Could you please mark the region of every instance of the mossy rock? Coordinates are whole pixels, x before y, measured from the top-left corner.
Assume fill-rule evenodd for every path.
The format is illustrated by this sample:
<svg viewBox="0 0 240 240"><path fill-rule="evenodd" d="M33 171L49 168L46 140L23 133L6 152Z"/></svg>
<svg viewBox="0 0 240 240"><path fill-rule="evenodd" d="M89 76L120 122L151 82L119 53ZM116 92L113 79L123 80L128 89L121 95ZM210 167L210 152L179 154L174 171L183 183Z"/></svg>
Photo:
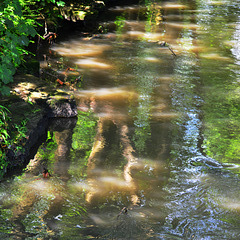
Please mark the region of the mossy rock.
<svg viewBox="0 0 240 240"><path fill-rule="evenodd" d="M70 95L56 95L51 97L46 101L49 109L49 113L48 116L51 117L62 117L60 118L76 117L77 115L77 107L76 103L74 99L72 99Z"/></svg>

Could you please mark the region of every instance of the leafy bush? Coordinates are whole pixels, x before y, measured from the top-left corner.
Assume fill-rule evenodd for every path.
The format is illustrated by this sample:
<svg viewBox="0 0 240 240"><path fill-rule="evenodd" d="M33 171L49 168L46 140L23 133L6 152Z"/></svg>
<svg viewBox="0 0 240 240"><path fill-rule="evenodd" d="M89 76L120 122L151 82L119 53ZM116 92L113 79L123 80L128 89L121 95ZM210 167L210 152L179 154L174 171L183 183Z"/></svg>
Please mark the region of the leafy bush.
<svg viewBox="0 0 240 240"><path fill-rule="evenodd" d="M0 177L4 174L3 170L5 169L7 165L6 160L6 152L5 150L7 146L7 142L9 137L8 130L8 123L10 119L8 115L9 111L8 109L3 106L0 105L0 147Z"/></svg>
<svg viewBox="0 0 240 240"><path fill-rule="evenodd" d="M13 76L15 73L16 69L20 64L23 59L24 54L28 54L25 48L29 43L29 36L33 37L37 34L34 26L35 21L34 20L23 15L22 7L23 9L24 5L24 1L16 0L4 0L0 5L0 91L2 95L8 95L10 89L6 85L13 81Z"/></svg>
<svg viewBox="0 0 240 240"><path fill-rule="evenodd" d="M13 124L10 117L10 111L5 107L0 105L0 178L3 176L8 165L8 163L6 157L6 153L7 153L9 149L11 149L15 151L21 151L23 148L24 141L22 140L26 138L26 134L27 130L26 125L28 121L27 119L23 120L22 120L21 124Z"/></svg>

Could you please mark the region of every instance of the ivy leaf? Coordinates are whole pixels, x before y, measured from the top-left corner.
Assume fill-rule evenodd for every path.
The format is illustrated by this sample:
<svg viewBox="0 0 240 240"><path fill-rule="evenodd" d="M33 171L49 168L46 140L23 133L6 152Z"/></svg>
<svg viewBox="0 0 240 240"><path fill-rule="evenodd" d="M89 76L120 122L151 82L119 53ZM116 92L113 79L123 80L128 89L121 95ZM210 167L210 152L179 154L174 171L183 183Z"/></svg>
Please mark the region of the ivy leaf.
<svg viewBox="0 0 240 240"><path fill-rule="evenodd" d="M27 46L29 42L29 39L25 36L21 36L21 43L23 46Z"/></svg>
<svg viewBox="0 0 240 240"><path fill-rule="evenodd" d="M7 84L13 81L13 76L11 75L13 75L11 70L7 68L5 68L5 71L1 73L0 78L1 78L3 83L6 84Z"/></svg>
<svg viewBox="0 0 240 240"><path fill-rule="evenodd" d="M28 34L29 32L30 36L34 37L37 33L35 29L33 28L35 27L29 26L28 25L27 31L28 29Z"/></svg>
<svg viewBox="0 0 240 240"><path fill-rule="evenodd" d="M8 29L10 28L14 28L14 26L13 21L10 20L6 18L5 21L5 23Z"/></svg>
<svg viewBox="0 0 240 240"><path fill-rule="evenodd" d="M17 2L14 7L14 13L19 16L23 16L22 15L21 5Z"/></svg>
<svg viewBox="0 0 240 240"><path fill-rule="evenodd" d="M0 24L0 30L1 36L2 34L5 29L3 25L4 24ZM1 22L0 21L0 23L1 23Z"/></svg>
<svg viewBox="0 0 240 240"><path fill-rule="evenodd" d="M64 7L65 6L65 2L61 1L58 1L56 2L58 7Z"/></svg>
<svg viewBox="0 0 240 240"><path fill-rule="evenodd" d="M2 95L6 96L10 94L10 88L4 85L1 87L0 86L0 91Z"/></svg>

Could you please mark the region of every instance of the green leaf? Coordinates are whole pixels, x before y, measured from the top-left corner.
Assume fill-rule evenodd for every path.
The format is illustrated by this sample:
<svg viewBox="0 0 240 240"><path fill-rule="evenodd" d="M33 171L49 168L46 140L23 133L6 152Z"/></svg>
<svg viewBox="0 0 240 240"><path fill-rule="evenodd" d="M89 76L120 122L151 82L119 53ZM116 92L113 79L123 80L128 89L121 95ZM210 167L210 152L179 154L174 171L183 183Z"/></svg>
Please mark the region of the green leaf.
<svg viewBox="0 0 240 240"><path fill-rule="evenodd" d="M65 2L61 1L58 1L56 2L58 7L64 7L65 6Z"/></svg>
<svg viewBox="0 0 240 240"><path fill-rule="evenodd" d="M29 42L29 39L25 36L21 36L21 42L23 46L27 46Z"/></svg>
<svg viewBox="0 0 240 240"><path fill-rule="evenodd" d="M2 71L0 73L0 78L4 84L7 84L13 81L13 76L11 76L15 73L9 69L6 65L2 65L3 67Z"/></svg>
<svg viewBox="0 0 240 240"><path fill-rule="evenodd" d="M14 7L14 11L15 15L20 16L22 16L22 10L21 5L17 2Z"/></svg>
<svg viewBox="0 0 240 240"><path fill-rule="evenodd" d="M33 28L35 27L29 26L28 27L28 32L30 35L30 36L34 37L37 33L35 29Z"/></svg>
<svg viewBox="0 0 240 240"><path fill-rule="evenodd" d="M4 85L1 87L0 86L0 91L2 95L6 96L10 95L10 88Z"/></svg>
<svg viewBox="0 0 240 240"><path fill-rule="evenodd" d="M3 27L3 23L2 25L0 20L0 34L2 35L5 30L4 25Z"/></svg>
<svg viewBox="0 0 240 240"><path fill-rule="evenodd" d="M1 128L0 134L0 138L3 138L5 141L9 136L9 135L7 131L8 130L2 129Z"/></svg>
<svg viewBox="0 0 240 240"><path fill-rule="evenodd" d="M8 29L10 28L14 28L14 25L12 21L8 19L5 19L5 22Z"/></svg>

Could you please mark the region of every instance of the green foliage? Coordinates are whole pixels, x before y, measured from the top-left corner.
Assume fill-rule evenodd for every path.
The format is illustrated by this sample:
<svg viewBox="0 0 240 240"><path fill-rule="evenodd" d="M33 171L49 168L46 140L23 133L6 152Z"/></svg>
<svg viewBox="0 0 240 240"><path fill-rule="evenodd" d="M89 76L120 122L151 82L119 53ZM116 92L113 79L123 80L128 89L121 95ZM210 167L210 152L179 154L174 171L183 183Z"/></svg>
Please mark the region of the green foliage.
<svg viewBox="0 0 240 240"><path fill-rule="evenodd" d="M124 15L116 17L116 20L114 22L116 26L116 33L118 34L122 34L124 26L125 26L125 23L126 19Z"/></svg>
<svg viewBox="0 0 240 240"><path fill-rule="evenodd" d="M72 145L73 149L78 150L89 150L93 147L92 146L96 133L96 127L97 121L94 116L93 113L89 112L85 113L86 112L80 112L78 115L78 120L76 126L74 130L73 139Z"/></svg>
<svg viewBox="0 0 240 240"><path fill-rule="evenodd" d="M10 119L8 115L9 114L9 110L3 106L0 105L0 145L1 143L0 152L0 171L3 171L6 167L7 166L6 159L6 153L5 149L7 146L9 136L8 131L8 123ZM0 176L4 174L4 172L1 174L0 172Z"/></svg>
<svg viewBox="0 0 240 240"><path fill-rule="evenodd" d="M9 114L9 110L3 106L0 105L0 142L3 143L1 142L5 143L5 142L9 136L8 131L7 133L8 122L10 119L8 115Z"/></svg>
<svg viewBox="0 0 240 240"><path fill-rule="evenodd" d="M71 154L72 164L69 169L69 174L70 174L75 178L77 179L86 177L86 170L88 163L88 159L91 153L91 151L96 133L96 130L97 120L92 112L79 112L78 116L78 120L76 125L74 129L74 132L72 138L72 149Z"/></svg>
<svg viewBox="0 0 240 240"><path fill-rule="evenodd" d="M43 28L46 34L46 26L44 26L40 20L42 19L46 22L56 22L56 18L61 17L58 7L63 7L66 3L62 1L50 0L4 0L0 5L0 93L3 95L9 95L10 89L7 85L13 81L13 76L15 73L17 68L23 60L25 55L30 53L25 49L29 45L31 38L35 37L37 33L36 29L41 32ZM41 29L37 29L37 26L41 26ZM39 21L39 16L41 17Z"/></svg>
<svg viewBox="0 0 240 240"><path fill-rule="evenodd" d="M15 73L17 68L20 64L23 59L24 55L29 53L24 49L30 43L29 36L33 37L37 34L34 28L34 20L30 18L25 17L22 11L22 7L24 7L24 2L17 0L4 0L0 7L0 63L0 92L4 95L9 94L9 87L7 87L7 84L13 81L13 76Z"/></svg>
<svg viewBox="0 0 240 240"><path fill-rule="evenodd" d="M47 159L48 163L48 166L50 169L52 164L53 166L55 159L55 153L57 148L57 144L56 139L54 132L48 131L47 136L47 141L44 143L42 145L38 150L38 151L37 155L36 155L38 159L42 159L43 161Z"/></svg>
<svg viewBox="0 0 240 240"><path fill-rule="evenodd" d="M105 5L103 1L87 0L89 1L67 1L67 5L64 1L58 0L2 0L0 4L0 95L8 95L10 92L9 84L13 81L13 77L16 72L16 70L24 60L25 55L30 54L26 49L31 41L37 35L47 37L49 32L56 32L56 29L59 23L59 19L65 18L74 21L79 20L83 20L87 14L97 13L100 8Z"/></svg>
<svg viewBox="0 0 240 240"><path fill-rule="evenodd" d="M155 3L151 1L145 1L146 7L147 5L146 18L146 24L145 28L146 32L154 32L159 31L159 25L161 24L162 20L161 5L160 7L158 3Z"/></svg>
<svg viewBox="0 0 240 240"><path fill-rule="evenodd" d="M43 29L45 33L47 33L46 31L48 26L44 24L58 25L57 24L58 18L62 18L60 11L60 7L61 8L65 6L65 2L63 1L49 0L26 0L28 1L24 1L25 5L23 10L26 15L34 19L41 28L37 28L38 32L42 32Z"/></svg>
<svg viewBox="0 0 240 240"><path fill-rule="evenodd" d="M146 145L151 135L150 119L151 117L150 111L151 107L151 100L149 99L143 99L139 98L139 107L138 107L134 117L135 133L134 131L133 141L135 145L136 149L139 153L143 153L146 149Z"/></svg>
<svg viewBox="0 0 240 240"><path fill-rule="evenodd" d="M8 150L10 148L16 151L18 151L23 150L24 140L26 138L26 134L27 130L26 125L28 121L28 119L23 119L20 125L11 123L10 112L6 107L0 105L0 178L4 175L6 168L8 165L8 163L6 159L6 154Z"/></svg>

